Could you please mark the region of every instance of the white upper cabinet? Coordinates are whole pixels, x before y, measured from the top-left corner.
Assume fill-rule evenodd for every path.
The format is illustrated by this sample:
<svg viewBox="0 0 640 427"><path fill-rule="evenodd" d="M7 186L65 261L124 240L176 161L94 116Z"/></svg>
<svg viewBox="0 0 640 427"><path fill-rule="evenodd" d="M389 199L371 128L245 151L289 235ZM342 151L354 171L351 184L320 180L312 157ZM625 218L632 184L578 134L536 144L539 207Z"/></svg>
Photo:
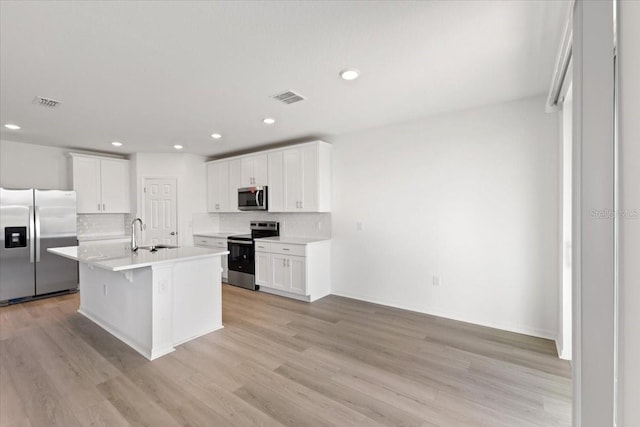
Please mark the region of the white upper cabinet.
<svg viewBox="0 0 640 427"><path fill-rule="evenodd" d="M103 212L112 212L125 213L130 212L130 198L129 196L130 184L129 161L105 159L101 161L101 193Z"/></svg>
<svg viewBox="0 0 640 427"><path fill-rule="evenodd" d="M219 162L207 163L207 210L210 212L226 212L229 207L229 161L217 161Z"/></svg>
<svg viewBox="0 0 640 427"><path fill-rule="evenodd" d="M268 186L268 210L272 212L331 212L331 145L322 141L315 141L285 148L272 150L226 159L212 161L207 163L207 204L209 212L239 212L237 208L237 196L238 188L257 186Z"/></svg>
<svg viewBox="0 0 640 427"><path fill-rule="evenodd" d="M269 187L270 201L269 210L275 212L329 212L331 208L331 145L318 140L317 142L305 144L269 153ZM271 165L277 165L281 170L271 169Z"/></svg>
<svg viewBox="0 0 640 427"><path fill-rule="evenodd" d="M101 185L100 160L96 158L84 157L78 157L72 156L72 176L73 188L76 192L77 213L101 213L102 204L100 190Z"/></svg>
<svg viewBox="0 0 640 427"><path fill-rule="evenodd" d="M130 183L129 160L116 159L70 153L71 163L72 186L77 195L77 213L130 213Z"/></svg>
<svg viewBox="0 0 640 427"><path fill-rule="evenodd" d="M240 212L238 209L238 189L243 187L242 183L241 166L241 159L233 159L229 161L229 201L228 212Z"/></svg>
<svg viewBox="0 0 640 427"><path fill-rule="evenodd" d="M239 212L237 208L238 204L237 193L237 189L242 187L241 180L241 159L236 159L215 161L207 163L206 167L207 173L207 208L208 212L216 213L231 212Z"/></svg>
<svg viewBox="0 0 640 427"><path fill-rule="evenodd" d="M268 210L274 212L284 212L284 195L283 188L284 190L283 165L283 151L275 151L268 154Z"/></svg>
<svg viewBox="0 0 640 427"><path fill-rule="evenodd" d="M262 186L267 185L267 180L268 176L267 169L268 169L267 164L268 163L267 154L257 154L255 155L249 155L241 158L241 183L243 187L258 186Z"/></svg>

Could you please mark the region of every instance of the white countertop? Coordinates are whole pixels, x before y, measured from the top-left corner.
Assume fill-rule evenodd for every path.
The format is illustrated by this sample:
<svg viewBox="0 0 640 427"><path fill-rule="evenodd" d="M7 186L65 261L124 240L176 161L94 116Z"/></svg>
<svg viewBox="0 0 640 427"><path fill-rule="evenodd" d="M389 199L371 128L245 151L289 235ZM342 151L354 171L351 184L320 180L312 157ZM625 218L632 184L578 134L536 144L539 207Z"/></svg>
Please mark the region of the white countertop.
<svg viewBox="0 0 640 427"><path fill-rule="evenodd" d="M132 252L129 243L106 244L49 248L49 252L87 264L94 265L101 268L113 271L122 271L162 264L171 263L202 258L227 255L228 251L210 249L195 247L183 247L171 249L160 249L156 252L140 249L136 252Z"/></svg>
<svg viewBox="0 0 640 427"><path fill-rule="evenodd" d="M255 241L270 242L304 245L317 242L326 241L330 240L330 239L323 238L301 237L289 236L276 236L272 237L268 237L255 239Z"/></svg>
<svg viewBox="0 0 640 427"><path fill-rule="evenodd" d="M108 240L119 239L129 239L132 237L129 235L116 235L110 234L112 235L82 235L77 237L78 241L83 241L81 242L90 241Z"/></svg>
<svg viewBox="0 0 640 427"><path fill-rule="evenodd" d="M235 235L250 234L250 231L218 231L214 232L201 232L193 233L194 236L206 237L219 238L225 238L225 239L230 236Z"/></svg>

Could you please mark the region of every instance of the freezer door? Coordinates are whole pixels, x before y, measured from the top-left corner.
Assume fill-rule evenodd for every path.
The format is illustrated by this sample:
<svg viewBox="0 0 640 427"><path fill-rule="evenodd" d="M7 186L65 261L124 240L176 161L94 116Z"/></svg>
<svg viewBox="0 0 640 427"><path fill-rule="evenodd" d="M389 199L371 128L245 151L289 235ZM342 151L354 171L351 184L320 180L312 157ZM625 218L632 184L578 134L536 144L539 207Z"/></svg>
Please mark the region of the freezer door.
<svg viewBox="0 0 640 427"><path fill-rule="evenodd" d="M47 252L47 248L70 246L77 246L76 223L76 195L74 191L43 190L35 190L35 218L36 240L35 251L36 267L36 295L40 295L60 291L78 288L78 266L77 262Z"/></svg>
<svg viewBox="0 0 640 427"><path fill-rule="evenodd" d="M9 300L31 296L35 294L35 260L33 235L34 231L33 214L33 202L34 194L33 190L14 190L0 189L0 302L5 302Z"/></svg>

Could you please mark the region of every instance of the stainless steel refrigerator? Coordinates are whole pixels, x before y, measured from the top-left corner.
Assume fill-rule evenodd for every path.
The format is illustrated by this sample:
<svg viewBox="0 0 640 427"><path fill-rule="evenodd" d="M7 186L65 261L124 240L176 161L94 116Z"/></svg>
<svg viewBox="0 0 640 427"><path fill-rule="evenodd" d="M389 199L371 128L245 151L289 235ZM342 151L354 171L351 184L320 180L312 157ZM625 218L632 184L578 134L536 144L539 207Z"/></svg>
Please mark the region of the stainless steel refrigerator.
<svg viewBox="0 0 640 427"><path fill-rule="evenodd" d="M47 252L48 247L77 246L76 219L76 191L40 190L35 189L21 190L0 189L0 305L71 290L78 290L78 267L76 262Z"/></svg>

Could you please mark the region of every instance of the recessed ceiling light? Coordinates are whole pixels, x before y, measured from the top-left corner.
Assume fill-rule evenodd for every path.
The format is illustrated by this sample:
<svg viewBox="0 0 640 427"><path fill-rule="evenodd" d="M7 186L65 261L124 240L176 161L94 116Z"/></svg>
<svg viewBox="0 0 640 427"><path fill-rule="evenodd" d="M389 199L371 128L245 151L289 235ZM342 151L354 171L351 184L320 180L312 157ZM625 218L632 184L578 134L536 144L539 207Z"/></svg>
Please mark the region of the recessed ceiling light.
<svg viewBox="0 0 640 427"><path fill-rule="evenodd" d="M340 75L342 79L350 81L350 80L354 80L358 78L360 73L358 70L354 69L345 69L340 72Z"/></svg>
<svg viewBox="0 0 640 427"><path fill-rule="evenodd" d="M173 146L176 150L180 150L184 148L182 145L177 145L177 144Z"/></svg>
<svg viewBox="0 0 640 427"><path fill-rule="evenodd" d="M275 119L273 118L268 117L264 119L263 118L263 122L268 125L271 125L275 123Z"/></svg>
<svg viewBox="0 0 640 427"><path fill-rule="evenodd" d="M5 124L4 126L9 129L12 130L20 130L21 128L20 126L13 124Z"/></svg>
<svg viewBox="0 0 640 427"><path fill-rule="evenodd" d="M120 142L115 141L111 143L113 146L118 147L122 146L123 144Z"/></svg>
<svg viewBox="0 0 640 427"><path fill-rule="evenodd" d="M213 139L221 139L222 137L222 135L218 133L215 133L211 134L211 136Z"/></svg>

